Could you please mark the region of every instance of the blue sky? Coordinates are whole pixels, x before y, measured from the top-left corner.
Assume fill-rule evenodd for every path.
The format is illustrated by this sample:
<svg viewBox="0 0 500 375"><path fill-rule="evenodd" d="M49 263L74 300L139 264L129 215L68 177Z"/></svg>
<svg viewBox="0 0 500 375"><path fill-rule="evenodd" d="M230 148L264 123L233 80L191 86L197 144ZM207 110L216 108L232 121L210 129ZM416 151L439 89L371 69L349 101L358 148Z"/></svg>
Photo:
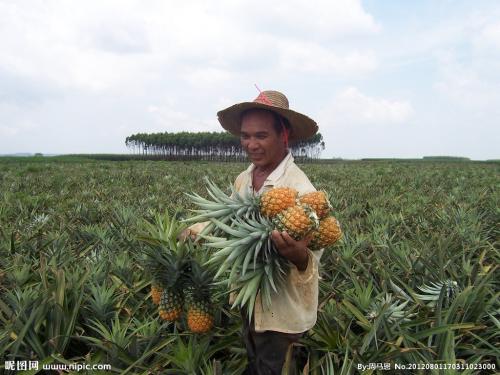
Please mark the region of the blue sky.
<svg viewBox="0 0 500 375"><path fill-rule="evenodd" d="M284 2L223 0L211 5L202 1L141 1L123 0L72 2L49 0L18 1L0 0L0 154L22 152L65 153L126 153L125 137L138 132L219 131L216 111L234 103L254 99L258 93L255 87L280 90L288 96L292 108L308 115L316 120L326 141L323 157L421 157L427 155L458 155L480 160L499 158L500 125L500 3L496 1L407 1L343 0L293 1Z"/></svg>

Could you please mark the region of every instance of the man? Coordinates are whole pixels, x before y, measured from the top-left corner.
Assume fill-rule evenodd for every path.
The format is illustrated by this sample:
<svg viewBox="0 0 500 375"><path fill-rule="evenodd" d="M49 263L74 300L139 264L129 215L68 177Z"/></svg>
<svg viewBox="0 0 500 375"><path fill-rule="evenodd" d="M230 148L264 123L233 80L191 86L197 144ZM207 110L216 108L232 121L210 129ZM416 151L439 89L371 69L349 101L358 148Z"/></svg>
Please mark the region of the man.
<svg viewBox="0 0 500 375"><path fill-rule="evenodd" d="M296 165L288 148L288 142L306 139L315 134L318 128L315 122L308 117L289 109L288 100L282 93L275 91L264 91L252 102L246 102L237 104L218 112L218 119L224 129L240 137L241 145L253 163L235 179L235 188L241 194L260 194L274 187L290 187L295 189L302 195L316 190L307 177ZM291 345L297 342L304 333L314 326L317 316L318 292L318 267L322 250L313 252L307 248L310 238L305 238L297 241L285 232L279 232L275 230L271 235L278 252L290 261L292 265L281 294L274 294L270 309L264 309L258 295L255 304L253 320L249 322L243 313L243 333L249 361L246 374L280 374L288 352L292 354ZM199 232L202 227L190 226L192 234Z"/></svg>

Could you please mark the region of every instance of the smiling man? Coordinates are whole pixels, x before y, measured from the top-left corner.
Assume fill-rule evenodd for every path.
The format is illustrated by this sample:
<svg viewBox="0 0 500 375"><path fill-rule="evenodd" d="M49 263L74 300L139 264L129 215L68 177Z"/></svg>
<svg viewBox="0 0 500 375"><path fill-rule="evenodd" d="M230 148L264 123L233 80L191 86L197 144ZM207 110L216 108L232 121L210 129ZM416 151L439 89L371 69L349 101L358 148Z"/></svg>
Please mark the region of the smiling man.
<svg viewBox="0 0 500 375"><path fill-rule="evenodd" d="M304 140L315 134L318 130L316 123L308 117L290 109L286 95L276 91L263 91L254 101L239 103L218 112L218 118L223 128L240 138L241 144L252 164L235 179L235 189L240 194L260 194L275 187L291 187L302 195L316 190L302 170L296 165L288 147L289 142ZM243 335L248 357L248 366L245 374L281 374L287 353L291 353L292 367L295 368L292 347L316 322L318 299L318 267L323 250L315 251L308 249L309 237L296 241L287 233L274 230L271 236L278 252L292 264L283 287L279 294L273 294L271 308L264 308L259 293L255 302L253 319L248 322L246 313L242 311L243 323ZM185 236L198 234L206 224L201 223L191 226Z"/></svg>
<svg viewBox="0 0 500 375"><path fill-rule="evenodd" d="M241 143L252 163L249 167L238 176L235 182L235 188L241 194L260 194L274 187L289 187L297 190L302 195L316 190L302 170L296 165L288 147L288 143L309 138L317 132L318 128L314 121L301 113L289 109L288 100L284 94L276 91L263 91L254 101L237 104L218 112L219 121L224 129L240 137ZM272 231L272 239L279 253L290 261L292 265L284 287L280 294L274 294L270 309L264 309L259 294L255 303L254 315L252 321L247 321L246 314L243 314L243 333L249 362L246 374L280 374L288 351L293 355L292 344L297 342L304 333L314 326L317 316L318 292L318 268L322 250L314 252L308 249L309 238L297 241L285 232Z"/></svg>

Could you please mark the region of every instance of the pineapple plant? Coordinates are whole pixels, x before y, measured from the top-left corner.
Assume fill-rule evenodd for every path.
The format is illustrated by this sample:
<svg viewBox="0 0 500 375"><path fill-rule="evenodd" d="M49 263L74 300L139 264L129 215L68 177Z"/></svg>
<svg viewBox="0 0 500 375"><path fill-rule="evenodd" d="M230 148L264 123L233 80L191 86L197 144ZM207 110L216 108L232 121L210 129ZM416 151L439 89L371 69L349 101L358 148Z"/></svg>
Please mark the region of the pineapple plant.
<svg viewBox="0 0 500 375"><path fill-rule="evenodd" d="M309 193L303 195L299 198L299 202L308 205L313 208L317 215L319 219L323 219L331 212L332 208L327 193L323 191L317 191Z"/></svg>
<svg viewBox="0 0 500 375"><path fill-rule="evenodd" d="M214 324L213 306L212 305L210 287L213 281L213 276L207 268L202 268L198 262L193 259L188 274L188 280L185 294L186 296L187 324L190 331L194 333L206 333L210 331Z"/></svg>
<svg viewBox="0 0 500 375"><path fill-rule="evenodd" d="M149 245L145 250L146 259L145 267L152 276L151 295L153 302L158 305L158 312L161 319L168 321L176 321L181 319L183 312L187 312L187 324L190 330L195 333L204 333L209 331L214 323L213 310L211 298L211 287L213 280L213 272L200 264L207 261L197 250L191 241L177 240L179 234L183 229L175 218L164 217L156 219L156 226L160 231L147 225L149 234L139 237Z"/></svg>
<svg viewBox="0 0 500 375"><path fill-rule="evenodd" d="M185 284L185 272L189 264L188 257L190 249L183 244L177 242L176 237L182 228L178 224L176 220L167 216L163 217L156 217L156 221L155 225L146 225L147 233L139 237L144 242L148 245L144 250L145 259L144 268L148 271L152 278L151 291L151 296L154 303L158 305L158 312L161 319L168 321L173 321L177 320L182 316L184 297L183 291Z"/></svg>
<svg viewBox="0 0 500 375"><path fill-rule="evenodd" d="M174 321L179 319L182 315L184 298L183 291L185 282L184 275L187 263L185 257L185 253L184 248L180 247L175 250L171 249L166 252L153 249L147 252L150 260L148 268L152 275L154 292L152 290L152 298L154 303L158 302L158 312L161 319L168 321Z"/></svg>
<svg viewBox="0 0 500 375"><path fill-rule="evenodd" d="M339 240L342 234L338 220L332 216L329 216L321 220L320 220L318 229L314 230L311 234L312 234L312 239L308 247L313 250L318 250L329 246Z"/></svg>

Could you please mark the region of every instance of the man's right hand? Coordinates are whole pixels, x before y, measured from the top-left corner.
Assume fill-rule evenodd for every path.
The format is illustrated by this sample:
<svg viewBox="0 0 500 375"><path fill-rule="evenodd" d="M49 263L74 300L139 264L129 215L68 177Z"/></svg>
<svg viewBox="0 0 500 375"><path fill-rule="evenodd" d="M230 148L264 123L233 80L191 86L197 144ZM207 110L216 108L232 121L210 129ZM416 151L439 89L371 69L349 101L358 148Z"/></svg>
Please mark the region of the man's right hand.
<svg viewBox="0 0 500 375"><path fill-rule="evenodd" d="M197 234L190 229L189 228L185 228L178 236L178 240L185 242L188 237L191 238L192 241L195 241L197 237Z"/></svg>

